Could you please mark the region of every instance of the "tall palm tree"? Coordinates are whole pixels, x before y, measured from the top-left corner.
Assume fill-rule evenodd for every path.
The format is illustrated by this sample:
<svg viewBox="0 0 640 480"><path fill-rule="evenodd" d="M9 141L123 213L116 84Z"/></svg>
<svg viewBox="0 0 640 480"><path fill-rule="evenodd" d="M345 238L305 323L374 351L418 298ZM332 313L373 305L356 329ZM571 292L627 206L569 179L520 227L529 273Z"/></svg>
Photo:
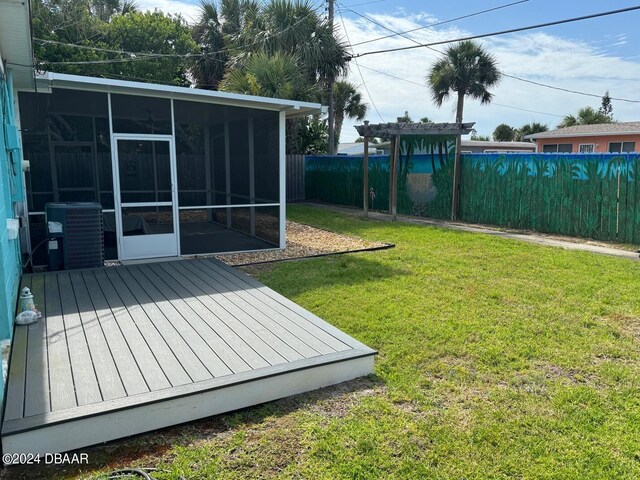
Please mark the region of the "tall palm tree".
<svg viewBox="0 0 640 480"><path fill-rule="evenodd" d="M200 16L197 23L193 28L193 37L200 47L202 52L205 56L199 57L193 64L190 69L192 75L196 83L196 87L206 89L217 90L218 86L224 75L228 57L225 48L225 41L217 8L215 3L207 0L203 0L200 5Z"/></svg>
<svg viewBox="0 0 640 480"><path fill-rule="evenodd" d="M600 124L605 123L611 123L613 120L611 116L598 110L596 110L588 106L579 110L576 116L570 114L565 116L562 122L558 126L558 128L563 128L578 125Z"/></svg>
<svg viewBox="0 0 640 480"><path fill-rule="evenodd" d="M357 87L351 83L346 81L336 81L333 88L334 93L335 115L335 135L336 139L335 144L339 145L340 135L345 116L350 119L363 120L365 117L368 109L367 105L363 103L361 93L357 91Z"/></svg>
<svg viewBox="0 0 640 480"><path fill-rule="evenodd" d="M464 41L447 48L444 54L432 67L427 77L428 82L434 103L439 107L453 94L457 94L456 123L460 129L463 120L464 101L466 96L479 100L483 104L491 103L492 95L488 89L496 85L501 78L496 59L479 44L472 41ZM456 219L458 208L458 190L460 174L460 134L456 140L456 153L454 167L454 189L452 203L452 219Z"/></svg>

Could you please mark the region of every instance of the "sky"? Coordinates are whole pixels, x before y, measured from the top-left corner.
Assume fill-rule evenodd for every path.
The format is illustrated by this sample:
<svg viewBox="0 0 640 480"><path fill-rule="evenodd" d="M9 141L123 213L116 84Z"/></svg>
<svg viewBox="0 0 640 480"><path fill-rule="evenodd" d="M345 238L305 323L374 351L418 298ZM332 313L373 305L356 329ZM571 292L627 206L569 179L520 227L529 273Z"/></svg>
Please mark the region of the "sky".
<svg viewBox="0 0 640 480"><path fill-rule="evenodd" d="M493 101L487 106L471 99L465 103L464 122L476 122L476 133L490 136L497 125L506 123L516 128L533 121L547 124L551 130L567 115L585 106L599 107L602 95L608 90L611 97L639 101L635 103L612 100L614 116L617 121L640 121L640 30L640 10L605 17L478 40L495 57L502 72L536 82L598 95L590 97L547 88L505 77L492 89ZM406 111L416 121L425 116L436 122L449 122L455 119L455 101L450 101L437 108L432 102L425 78L431 66L441 54L424 48L363 56L350 62L348 80L358 86L369 109L367 119L374 123L394 121ZM392 34L389 30L404 31L430 25L517 1L507 0L464 1L460 0L336 0L336 28L352 54L413 45L411 40L398 36L358 45L362 42ZM434 42L575 17L638 5L638 1L610 0L529 0L522 3L484 14L419 30L406 35L421 43ZM144 8L159 8L166 12L180 12L189 22L198 17L198 2L187 0L144 0L137 3ZM353 125L361 123L345 119L340 142L351 142L358 136ZM309 0L321 9L324 0ZM375 21L378 25L358 14Z"/></svg>

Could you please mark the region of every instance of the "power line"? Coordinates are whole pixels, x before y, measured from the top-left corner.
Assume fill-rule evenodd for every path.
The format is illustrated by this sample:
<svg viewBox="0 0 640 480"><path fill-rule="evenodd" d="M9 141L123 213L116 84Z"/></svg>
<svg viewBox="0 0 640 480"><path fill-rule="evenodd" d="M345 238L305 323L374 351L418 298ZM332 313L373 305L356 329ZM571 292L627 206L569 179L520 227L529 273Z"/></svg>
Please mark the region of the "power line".
<svg viewBox="0 0 640 480"><path fill-rule="evenodd" d="M544 115L556 117L561 118L565 116L556 114L526 109L509 105L497 103L492 101L489 105L494 105L506 108ZM425 88L424 84L410 80L368 67L360 65L360 67L392 78Z"/></svg>
<svg viewBox="0 0 640 480"><path fill-rule="evenodd" d="M356 59L354 59L354 63L355 63L362 81L362 84L371 102L374 109L384 124L385 121L377 107L371 95L367 85L365 81L359 65ZM347 38L347 42L348 42L351 48L352 48L349 37L344 20L344 18L341 12L339 12L344 31Z"/></svg>
<svg viewBox="0 0 640 480"><path fill-rule="evenodd" d="M520 4L529 2L529 0L521 0L506 4L465 15L450 19L415 28L401 32L396 32L390 35L383 36L353 44L353 46L357 46L378 41L397 36L402 36L405 34L425 29L429 29L438 26L469 18L491 12L506 8ZM343 7L352 12L358 15L359 14L350 8L357 5L346 5L342 4Z"/></svg>
<svg viewBox="0 0 640 480"><path fill-rule="evenodd" d="M520 81L547 88L574 94L597 98L601 98L601 95L559 87L519 77L502 71L500 73L506 77ZM429 46L436 44L422 44L416 40L406 35L407 32L397 32L369 17L353 10L348 9L353 13L378 26L411 41L418 45L415 47L410 47L400 48L400 50L414 48L423 47L440 54L444 54L444 52ZM630 103L640 103L640 100L636 100L611 97L612 100ZM632 9L640 9L640 5L636 7L632 7ZM394 49L390 51L395 51L399 49ZM449 41L439 43L448 43ZM358 57L355 55L354 60ZM597 15L601 16L604 14L599 14ZM450 42L456 41L455 39Z"/></svg>
<svg viewBox="0 0 640 480"><path fill-rule="evenodd" d="M497 36L553 26L607 16L638 10L640 9L640 5L635 6L577 17L527 26L511 29L488 33L475 35L453 39L410 46L392 48L366 52L356 54L351 58L357 58L365 56L383 53L394 52L424 47L429 47L475 39Z"/></svg>
<svg viewBox="0 0 640 480"><path fill-rule="evenodd" d="M501 72L503 76L538 86L552 89L574 94L598 98L602 98L602 95L584 92L551 85L546 84L523 78L503 72ZM611 100L632 103L640 103L640 100L634 100L630 99L620 98L611 97Z"/></svg>

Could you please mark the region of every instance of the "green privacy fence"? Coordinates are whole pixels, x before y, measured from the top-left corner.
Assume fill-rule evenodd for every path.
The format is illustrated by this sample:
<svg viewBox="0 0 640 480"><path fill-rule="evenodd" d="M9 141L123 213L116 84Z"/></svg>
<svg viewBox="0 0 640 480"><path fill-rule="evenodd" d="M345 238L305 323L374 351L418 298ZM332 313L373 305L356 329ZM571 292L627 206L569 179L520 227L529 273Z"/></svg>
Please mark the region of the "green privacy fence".
<svg viewBox="0 0 640 480"><path fill-rule="evenodd" d="M638 154L477 154L463 156L461 175L460 218L464 221L540 231L544 232L629 243L640 243L640 181L636 176L640 162Z"/></svg>
<svg viewBox="0 0 640 480"><path fill-rule="evenodd" d="M462 156L459 218L463 221L627 243L640 244L640 166L640 154L467 154ZM453 162L453 142L445 142L443 146L412 147L403 143L398 179L398 213L444 219L449 218L451 209ZM306 199L362 208L362 157L307 157L305 163ZM389 156L371 156L369 164L369 181L376 197L368 205L373 210L387 211L388 207Z"/></svg>

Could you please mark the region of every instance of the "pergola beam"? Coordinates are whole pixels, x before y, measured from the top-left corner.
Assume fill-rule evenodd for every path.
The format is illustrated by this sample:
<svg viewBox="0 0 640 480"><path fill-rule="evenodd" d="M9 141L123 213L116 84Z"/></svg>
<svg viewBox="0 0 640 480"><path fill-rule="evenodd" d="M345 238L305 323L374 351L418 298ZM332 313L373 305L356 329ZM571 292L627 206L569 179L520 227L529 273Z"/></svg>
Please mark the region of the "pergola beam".
<svg viewBox="0 0 640 480"><path fill-rule="evenodd" d="M366 124L355 127L361 137L391 137L397 135L461 135L471 133L475 122L463 123L459 129L456 123L401 123Z"/></svg>

